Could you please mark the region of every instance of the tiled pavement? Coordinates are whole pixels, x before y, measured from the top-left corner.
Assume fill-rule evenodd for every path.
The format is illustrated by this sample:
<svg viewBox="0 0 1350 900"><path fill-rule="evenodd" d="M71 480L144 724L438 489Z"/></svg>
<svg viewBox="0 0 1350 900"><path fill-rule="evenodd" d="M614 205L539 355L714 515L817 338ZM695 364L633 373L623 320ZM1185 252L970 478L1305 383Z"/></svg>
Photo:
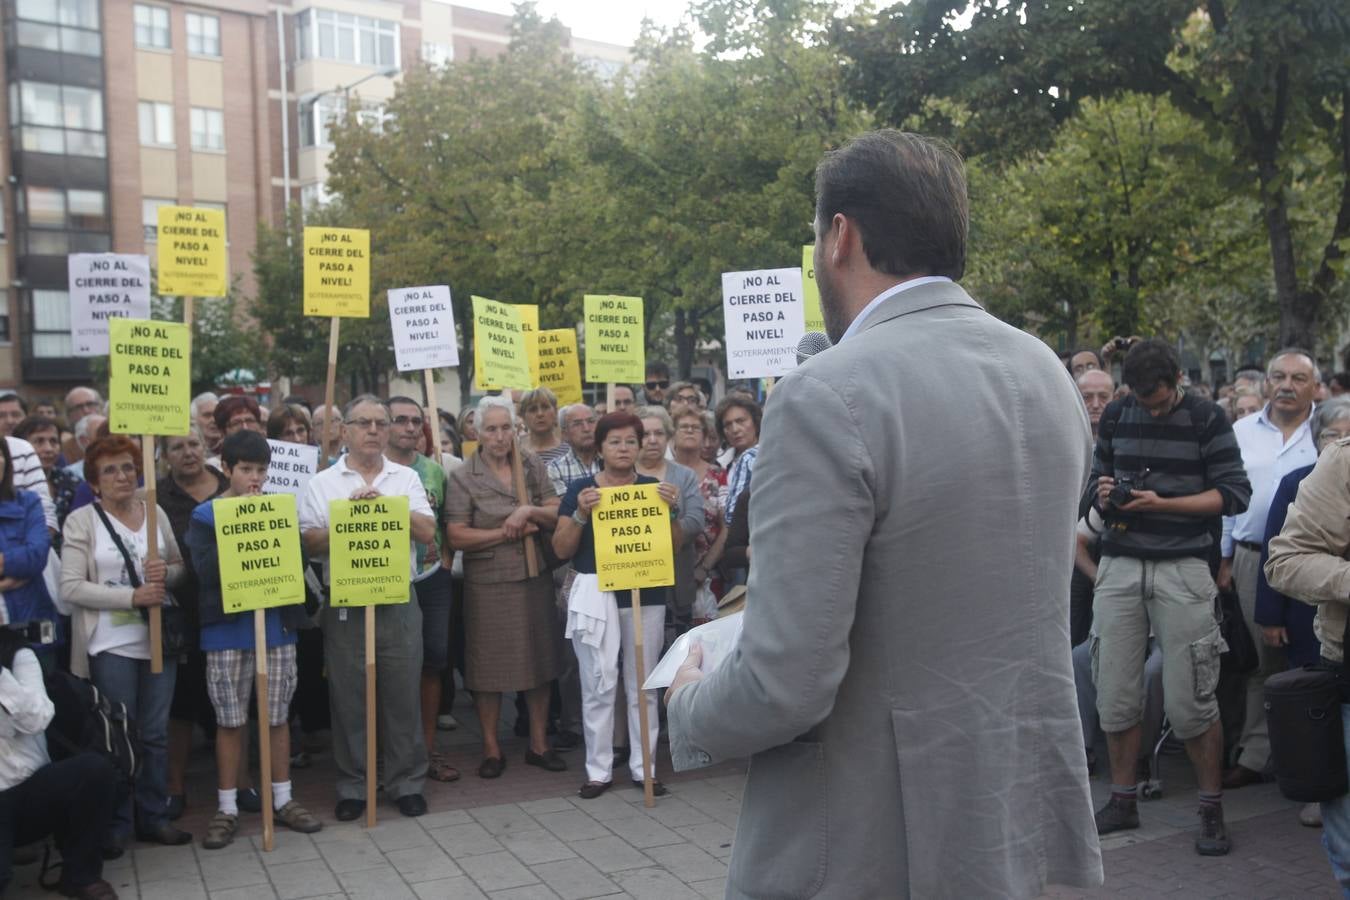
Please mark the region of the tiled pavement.
<svg viewBox="0 0 1350 900"><path fill-rule="evenodd" d="M258 816L245 816L242 837L224 851L140 846L104 871L122 897L146 900L256 900L260 898L370 898L376 900L487 898L514 900L610 897L649 900L721 898L743 783L743 766L736 764L673 777L663 753L659 770L672 792L648 811L617 770L616 787L595 801L577 799L578 772L555 774L523 766L520 740L502 742L511 764L502 779L482 782L473 773L479 747L472 727L441 735L451 758L466 776L454 785L428 784L429 815L416 819L401 818L392 804L381 803L377 828L332 821L326 757L314 768L296 773L297 794L326 822L324 831L312 837L279 830L273 852L261 853ZM1141 805L1143 828L1104 839L1107 882L1091 893L1053 887L1048 896L1057 900L1080 897L1338 897L1316 831L1297 824L1297 805L1282 799L1271 784L1230 792L1224 800L1236 850L1226 859L1201 859L1192 850L1194 791L1183 757L1164 757L1165 797ZM36 866L19 867L10 896L27 900L50 896L35 886ZM193 760L191 792L208 797L212 762L201 752ZM201 833L208 811L198 808L180 824ZM1099 801L1106 793L1099 778L1092 784ZM580 767L580 753L569 753L570 764Z"/></svg>

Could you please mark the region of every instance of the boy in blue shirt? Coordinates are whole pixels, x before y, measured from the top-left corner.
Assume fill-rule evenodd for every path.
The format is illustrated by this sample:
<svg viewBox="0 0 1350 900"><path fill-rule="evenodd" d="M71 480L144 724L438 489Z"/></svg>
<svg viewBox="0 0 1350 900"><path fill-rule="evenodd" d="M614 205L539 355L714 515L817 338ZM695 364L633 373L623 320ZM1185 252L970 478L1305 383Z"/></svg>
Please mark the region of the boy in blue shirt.
<svg viewBox="0 0 1350 900"><path fill-rule="evenodd" d="M254 613L224 613L212 500L195 508L185 537L199 581L201 646L206 656L208 693L217 716L216 755L218 774L218 809L202 842L205 849L220 849L231 843L238 827L237 778L254 679ZM293 799L290 775L289 706L297 681L296 656L297 629L304 618L303 605L266 609L267 667L272 789L276 820L302 834L320 831L322 824ZM259 494L266 478L271 452L266 439L254 431L242 430L227 437L222 446L222 468L230 483L222 498Z"/></svg>

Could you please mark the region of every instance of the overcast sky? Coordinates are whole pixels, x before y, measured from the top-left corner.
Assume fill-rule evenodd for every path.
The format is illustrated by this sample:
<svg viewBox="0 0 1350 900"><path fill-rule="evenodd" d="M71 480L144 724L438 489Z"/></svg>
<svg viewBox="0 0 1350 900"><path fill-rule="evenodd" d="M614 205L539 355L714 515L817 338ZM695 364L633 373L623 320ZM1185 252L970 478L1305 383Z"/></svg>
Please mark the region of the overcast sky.
<svg viewBox="0 0 1350 900"><path fill-rule="evenodd" d="M538 0L538 11L546 17L555 16L577 36L629 46L636 41L643 17L649 17L659 25L669 26L679 22L685 11L688 0ZM462 5L507 14L513 11L512 0L458 0Z"/></svg>

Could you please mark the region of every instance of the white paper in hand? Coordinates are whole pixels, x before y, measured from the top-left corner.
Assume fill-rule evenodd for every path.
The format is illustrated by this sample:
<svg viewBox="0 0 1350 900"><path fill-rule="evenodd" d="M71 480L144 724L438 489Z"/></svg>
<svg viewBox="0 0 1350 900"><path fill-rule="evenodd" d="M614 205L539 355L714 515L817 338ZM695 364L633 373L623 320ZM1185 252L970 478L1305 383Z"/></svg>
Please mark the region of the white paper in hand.
<svg viewBox="0 0 1350 900"><path fill-rule="evenodd" d="M691 644L696 641L701 645L703 651L701 670L705 675L718 667L732 652L741 634L744 613L738 612L714 620L694 628L677 638L670 649L662 658L643 685L644 690L667 688L673 681L678 670L687 658Z"/></svg>

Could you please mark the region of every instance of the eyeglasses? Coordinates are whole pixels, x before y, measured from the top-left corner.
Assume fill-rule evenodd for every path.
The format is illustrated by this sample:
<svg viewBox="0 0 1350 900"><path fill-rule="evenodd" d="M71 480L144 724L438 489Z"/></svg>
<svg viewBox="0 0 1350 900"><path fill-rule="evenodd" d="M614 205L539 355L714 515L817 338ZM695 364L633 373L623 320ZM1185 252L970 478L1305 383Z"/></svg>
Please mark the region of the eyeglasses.
<svg viewBox="0 0 1350 900"><path fill-rule="evenodd" d="M247 417L235 418L228 421L226 425L227 430L231 430L243 428L257 424L257 420L250 416Z"/></svg>
<svg viewBox="0 0 1350 900"><path fill-rule="evenodd" d="M677 426L676 430L683 433L701 433L703 430L703 426L699 424L686 424Z"/></svg>
<svg viewBox="0 0 1350 900"><path fill-rule="evenodd" d="M393 417L393 424L400 427L410 425L420 428L425 421L423 417L419 416L398 415Z"/></svg>
<svg viewBox="0 0 1350 900"><path fill-rule="evenodd" d="M343 423L363 431L368 430L373 427L378 431L386 430L390 425L389 421L384 419L376 420L365 418L358 418L360 419L346 420Z"/></svg>
<svg viewBox="0 0 1350 900"><path fill-rule="evenodd" d="M136 466L130 462L125 464L117 465L110 464L99 469L99 476L112 477L117 475L121 475L134 478L137 472Z"/></svg>
<svg viewBox="0 0 1350 900"><path fill-rule="evenodd" d="M644 386L649 390L663 390L669 387L670 382L667 380L662 380L658 381L647 381Z"/></svg>

